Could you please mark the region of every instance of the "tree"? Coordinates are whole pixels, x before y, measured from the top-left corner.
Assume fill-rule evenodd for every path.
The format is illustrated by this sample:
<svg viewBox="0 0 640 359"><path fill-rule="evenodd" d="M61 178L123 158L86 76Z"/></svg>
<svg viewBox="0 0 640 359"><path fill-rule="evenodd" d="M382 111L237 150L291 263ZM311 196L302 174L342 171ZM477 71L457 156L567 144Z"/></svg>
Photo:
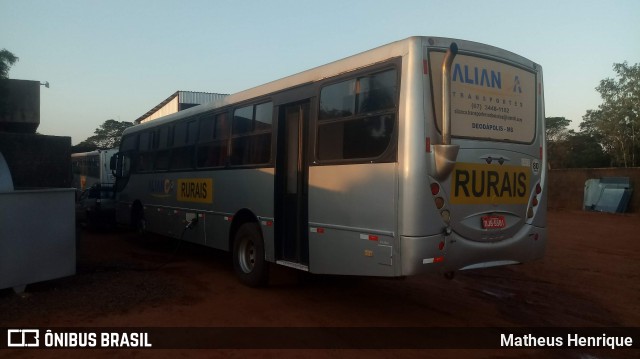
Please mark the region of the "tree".
<svg viewBox="0 0 640 359"><path fill-rule="evenodd" d="M546 135L547 141L556 142L562 141L566 139L569 133L568 127L571 121L563 117L545 117Z"/></svg>
<svg viewBox="0 0 640 359"><path fill-rule="evenodd" d="M570 133L568 127L571 121L563 117L547 117L545 120L545 132L547 140L547 152L549 161L551 168L565 168L567 164L568 151L567 150L567 139Z"/></svg>
<svg viewBox="0 0 640 359"><path fill-rule="evenodd" d="M5 49L1 49L0 52L0 79L7 79L9 70L19 59L12 53Z"/></svg>
<svg viewBox="0 0 640 359"><path fill-rule="evenodd" d="M120 139L124 130L129 127L133 126L133 122L119 121L111 119L105 121L102 125L94 131L94 135L86 139L82 144L89 145L93 144L100 149L108 149L118 147L120 143Z"/></svg>
<svg viewBox="0 0 640 359"><path fill-rule="evenodd" d="M71 152L74 153L80 153L93 151L98 149L97 145L91 141L90 142L88 139L83 141L78 144L71 147Z"/></svg>
<svg viewBox="0 0 640 359"><path fill-rule="evenodd" d="M616 79L609 78L602 80L596 89L601 95L603 102L596 110L588 110L583 117L583 122L579 125L582 131L597 138L601 138L601 144L606 152L610 155L615 165L624 167L637 166L640 159L640 147L637 134L640 128L640 63L630 66L625 62L614 64L613 68L617 75Z"/></svg>
<svg viewBox="0 0 640 359"><path fill-rule="evenodd" d="M582 132L577 133L572 130L570 130L564 145L567 155L565 160L564 167L569 168L596 168L609 167L611 164L611 158L604 150L600 143L602 139L596 136Z"/></svg>
<svg viewBox="0 0 640 359"><path fill-rule="evenodd" d="M589 168L606 167L610 166L611 160L609 156L605 153L601 144L602 136L595 134L584 132L576 132L567 128L571 121L563 117L549 117L545 118L547 142L547 150L548 158L551 168Z"/></svg>

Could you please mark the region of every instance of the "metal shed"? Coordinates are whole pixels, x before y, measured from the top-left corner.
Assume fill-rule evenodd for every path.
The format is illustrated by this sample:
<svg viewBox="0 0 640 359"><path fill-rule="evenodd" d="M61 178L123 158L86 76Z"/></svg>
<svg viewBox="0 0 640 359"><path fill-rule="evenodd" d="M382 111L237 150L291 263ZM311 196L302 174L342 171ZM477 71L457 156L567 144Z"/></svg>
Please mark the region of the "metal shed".
<svg viewBox="0 0 640 359"><path fill-rule="evenodd" d="M177 91L166 99L143 115L134 121L134 123L138 124L150 121L192 107L202 104L209 103L227 96L228 94L185 91Z"/></svg>

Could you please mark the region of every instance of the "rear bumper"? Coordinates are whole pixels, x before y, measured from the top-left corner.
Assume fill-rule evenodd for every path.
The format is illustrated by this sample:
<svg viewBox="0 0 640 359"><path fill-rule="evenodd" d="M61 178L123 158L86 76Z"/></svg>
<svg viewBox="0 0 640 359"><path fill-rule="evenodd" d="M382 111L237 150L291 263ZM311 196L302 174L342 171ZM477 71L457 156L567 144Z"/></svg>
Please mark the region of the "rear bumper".
<svg viewBox="0 0 640 359"><path fill-rule="evenodd" d="M546 228L524 225L520 231L510 238L495 242L478 242L468 240L454 233L448 236L443 234L424 237L401 237L401 265L402 275L412 275L424 273L443 272L471 269L528 262L542 257L545 251L547 234Z"/></svg>

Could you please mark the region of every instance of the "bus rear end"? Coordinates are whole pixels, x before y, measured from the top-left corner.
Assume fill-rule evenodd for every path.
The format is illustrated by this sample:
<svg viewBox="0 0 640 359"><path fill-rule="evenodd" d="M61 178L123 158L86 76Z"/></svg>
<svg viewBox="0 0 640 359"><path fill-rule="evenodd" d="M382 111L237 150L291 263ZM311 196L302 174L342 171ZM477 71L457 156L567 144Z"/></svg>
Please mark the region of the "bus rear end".
<svg viewBox="0 0 640 359"><path fill-rule="evenodd" d="M546 239L546 182L547 170L545 152L542 70L540 66L522 57L491 46L465 41L428 38L423 45L425 122L427 142L427 162L428 174L423 183L423 189L431 194L424 197L434 201L424 211L430 212L427 238L420 244L413 240L403 242L403 274L426 272L436 268L446 272L527 262L543 256Z"/></svg>

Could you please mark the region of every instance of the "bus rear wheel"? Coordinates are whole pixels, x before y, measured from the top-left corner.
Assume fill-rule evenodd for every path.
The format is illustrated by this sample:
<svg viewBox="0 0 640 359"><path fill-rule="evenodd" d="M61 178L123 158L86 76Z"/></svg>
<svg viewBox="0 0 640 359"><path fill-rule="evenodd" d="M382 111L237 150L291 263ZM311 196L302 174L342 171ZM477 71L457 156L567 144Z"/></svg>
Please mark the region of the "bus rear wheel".
<svg viewBox="0 0 640 359"><path fill-rule="evenodd" d="M258 287L266 285L268 281L269 268L268 264L265 260L265 250L264 241L261 234L259 226L255 223L246 223L241 225L236 234L234 239L233 252L233 262L236 275L242 283L251 287Z"/></svg>
<svg viewBox="0 0 640 359"><path fill-rule="evenodd" d="M146 235L146 220L144 214L143 208L140 204L136 203L133 208L131 218L131 225L132 229L136 231L140 235Z"/></svg>

